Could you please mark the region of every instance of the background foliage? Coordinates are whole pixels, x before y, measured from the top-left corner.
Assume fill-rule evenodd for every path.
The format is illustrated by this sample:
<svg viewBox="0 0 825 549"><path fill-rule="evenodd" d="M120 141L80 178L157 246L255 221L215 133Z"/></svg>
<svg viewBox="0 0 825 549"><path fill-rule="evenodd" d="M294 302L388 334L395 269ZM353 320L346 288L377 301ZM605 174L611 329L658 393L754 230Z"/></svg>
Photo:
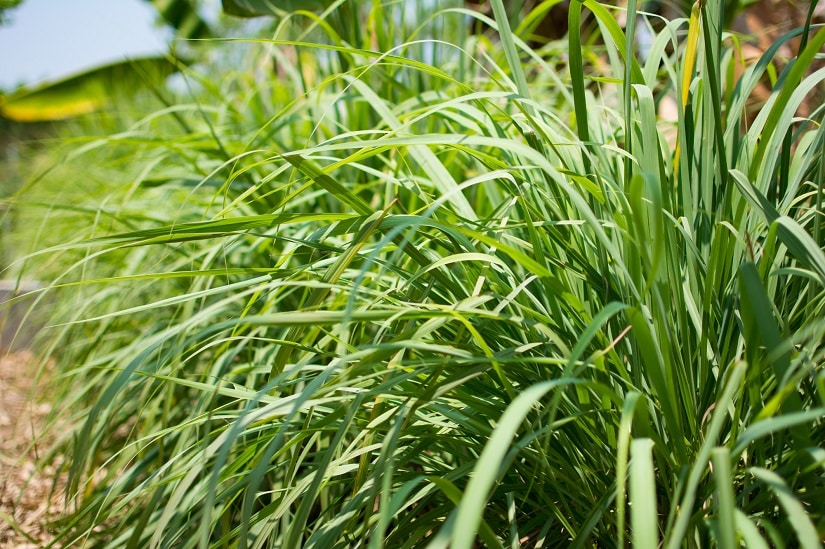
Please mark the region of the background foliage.
<svg viewBox="0 0 825 549"><path fill-rule="evenodd" d="M6 23L8 18L8 14L7 12L20 4L22 0L0 0L0 25Z"/></svg>

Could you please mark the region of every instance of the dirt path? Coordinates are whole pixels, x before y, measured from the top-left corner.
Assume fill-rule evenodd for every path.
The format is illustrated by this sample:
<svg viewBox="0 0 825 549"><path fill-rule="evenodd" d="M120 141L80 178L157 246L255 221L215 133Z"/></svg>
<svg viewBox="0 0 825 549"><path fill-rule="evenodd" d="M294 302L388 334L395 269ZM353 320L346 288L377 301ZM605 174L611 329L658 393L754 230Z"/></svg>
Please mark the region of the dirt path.
<svg viewBox="0 0 825 549"><path fill-rule="evenodd" d="M28 549L42 547L50 541L51 537L46 527L47 522L61 508L58 495L61 491L59 486L55 489L55 468L49 467L38 470L37 464L49 444L48 438L43 435L50 409L49 404L32 400L32 388L36 371L36 362L29 352L8 354L0 349L0 548Z"/></svg>

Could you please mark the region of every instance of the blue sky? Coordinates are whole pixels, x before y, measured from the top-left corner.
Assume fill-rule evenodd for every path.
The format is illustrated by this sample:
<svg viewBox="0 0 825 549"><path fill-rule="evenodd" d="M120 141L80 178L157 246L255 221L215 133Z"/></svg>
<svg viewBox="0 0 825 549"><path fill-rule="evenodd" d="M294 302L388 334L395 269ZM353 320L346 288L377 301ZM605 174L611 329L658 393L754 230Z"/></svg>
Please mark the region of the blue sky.
<svg viewBox="0 0 825 549"><path fill-rule="evenodd" d="M154 25L156 15L150 4L142 0L24 0L20 6L9 13L10 23L0 26L0 89L10 90L22 83L32 84L44 80L53 80L103 63L167 51L166 43L172 34Z"/></svg>

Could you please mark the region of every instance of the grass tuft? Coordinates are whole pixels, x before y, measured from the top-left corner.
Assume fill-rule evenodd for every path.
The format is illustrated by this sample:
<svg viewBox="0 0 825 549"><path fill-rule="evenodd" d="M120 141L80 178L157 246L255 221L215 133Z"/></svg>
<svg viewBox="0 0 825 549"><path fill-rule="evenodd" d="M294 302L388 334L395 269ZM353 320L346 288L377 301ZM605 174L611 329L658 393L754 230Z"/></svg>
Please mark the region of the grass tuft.
<svg viewBox="0 0 825 549"><path fill-rule="evenodd" d="M736 81L728 77L734 38L721 28L721 2L706 0L686 19L664 21L645 60L634 51L634 32L654 27L637 2L628 2L626 29L616 21L624 10L587 0L571 3L569 39L532 50L500 0L492 3L495 21L445 0L430 8L388 2L332 3L321 15L298 11L275 22L267 38L206 42L203 54L235 60L186 71L187 93L116 121L117 129L69 142L71 151L11 200L21 220L40 220L32 254L16 264L44 281L60 307L47 334L65 381L60 401L78 425L61 440L70 457L70 511L56 526L62 544L128 547L290 547L657 546L767 546L781 541L816 548L825 532L823 465L825 254L822 247L823 109L796 114L825 75L813 69L825 32L812 26L806 47L780 72L767 105L746 125L746 100L778 51L774 47ZM676 138L657 108L672 94L679 109ZM489 23L496 37L466 33L470 17Z"/></svg>

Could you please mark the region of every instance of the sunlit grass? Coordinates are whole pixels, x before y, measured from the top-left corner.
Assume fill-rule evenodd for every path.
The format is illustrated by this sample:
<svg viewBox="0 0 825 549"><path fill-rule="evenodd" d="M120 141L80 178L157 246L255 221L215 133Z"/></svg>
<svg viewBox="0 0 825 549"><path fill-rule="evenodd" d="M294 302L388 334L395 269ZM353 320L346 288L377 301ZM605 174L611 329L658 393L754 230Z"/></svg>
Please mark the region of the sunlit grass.
<svg viewBox="0 0 825 549"><path fill-rule="evenodd" d="M464 20L477 14L445 3L430 13L388 15L391 5L363 6L374 25L353 36L336 36L332 16L305 34L308 14L283 22L269 40L211 44L213 53L247 47L244 66L188 76L193 95L71 155L61 169L67 181L41 180L28 191L44 201L45 189L66 188L73 204L86 179L100 182L79 211L54 198L50 208L82 218L59 216L43 225L48 249L27 260L55 273L53 290L65 305L50 333L66 379L63 404L79 418L70 446L73 510L58 526L65 544L124 546L380 547L565 546L796 544L816 548L823 533L823 357L825 257L821 245L822 106L808 119L793 118L798 106L825 75L805 71L825 42L825 30L812 30L806 48L780 78L770 102L748 128L743 121L745 100L765 66L759 63L732 91L727 88L728 40L716 31L718 3L708 1L693 19L668 22L646 60L636 59L631 28L616 24L618 10L589 0L572 8L592 12L604 44L583 46L579 34L545 49L569 58L541 57L502 24L500 42L465 34ZM665 89L679 102L678 147L674 152L656 112ZM277 79L269 70L270 55L277 60Z"/></svg>

